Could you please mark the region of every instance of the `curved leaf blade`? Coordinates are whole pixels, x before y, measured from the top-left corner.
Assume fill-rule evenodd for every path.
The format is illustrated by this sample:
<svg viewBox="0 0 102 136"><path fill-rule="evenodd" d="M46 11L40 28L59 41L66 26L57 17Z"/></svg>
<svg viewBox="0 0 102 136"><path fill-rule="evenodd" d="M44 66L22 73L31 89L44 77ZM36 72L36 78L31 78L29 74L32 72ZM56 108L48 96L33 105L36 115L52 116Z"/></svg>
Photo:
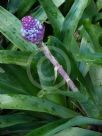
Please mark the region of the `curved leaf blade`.
<svg viewBox="0 0 102 136"><path fill-rule="evenodd" d="M0 97L0 108L3 109L13 109L26 110L30 111L43 112L51 114L57 116L64 118L70 118L75 116L79 114L75 112L73 112L73 111L69 109L52 102L45 99L38 98L33 96L23 95L13 95L5 94L1 94Z"/></svg>

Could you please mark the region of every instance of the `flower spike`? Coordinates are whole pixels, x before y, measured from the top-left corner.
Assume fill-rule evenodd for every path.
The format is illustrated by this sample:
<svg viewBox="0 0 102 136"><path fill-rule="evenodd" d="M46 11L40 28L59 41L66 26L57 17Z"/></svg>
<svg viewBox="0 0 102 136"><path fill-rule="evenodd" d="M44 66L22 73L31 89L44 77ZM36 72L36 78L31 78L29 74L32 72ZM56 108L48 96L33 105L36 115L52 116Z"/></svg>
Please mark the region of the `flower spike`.
<svg viewBox="0 0 102 136"><path fill-rule="evenodd" d="M21 33L25 40L29 41L35 44L40 44L43 40L45 29L44 25L40 23L40 21L36 19L35 19L31 16L26 16L21 19L22 26Z"/></svg>

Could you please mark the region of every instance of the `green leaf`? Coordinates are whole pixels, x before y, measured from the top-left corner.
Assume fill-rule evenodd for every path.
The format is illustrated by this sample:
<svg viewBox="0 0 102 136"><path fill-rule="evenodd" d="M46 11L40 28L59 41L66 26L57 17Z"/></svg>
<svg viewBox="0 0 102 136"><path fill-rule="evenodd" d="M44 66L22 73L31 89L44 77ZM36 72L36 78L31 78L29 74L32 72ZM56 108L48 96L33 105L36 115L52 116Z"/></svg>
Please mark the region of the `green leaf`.
<svg viewBox="0 0 102 136"><path fill-rule="evenodd" d="M38 67L37 65L37 69L38 73L41 86L42 90L44 89L47 90L51 88L51 87L55 85L54 82L54 68L52 64L47 60L46 59L44 56L41 60L42 60L42 63L39 63ZM63 98L61 96L57 95L49 95L51 96L47 95L46 96L47 99L55 102L61 104L63 102Z"/></svg>
<svg viewBox="0 0 102 136"><path fill-rule="evenodd" d="M65 1L65 3L63 5L62 11L65 15L70 9L70 8L72 5L74 1L75 0L67 0L69 1Z"/></svg>
<svg viewBox="0 0 102 136"><path fill-rule="evenodd" d="M31 54L28 52L22 52L16 51L4 50L0 50L0 63L3 64L1 63L6 64L14 64L22 66L27 66L28 64L28 60Z"/></svg>
<svg viewBox="0 0 102 136"><path fill-rule="evenodd" d="M0 73L0 91L1 93L5 93L9 92L10 94L19 92L19 93L36 95L37 91L38 93L38 88L31 83L31 81L30 81L26 71L27 70L23 68L18 66L12 65L7 66L9 65L4 66L6 65L2 65L1 67L4 71L4 73Z"/></svg>
<svg viewBox="0 0 102 136"><path fill-rule="evenodd" d="M45 91L44 94L47 95L47 94L51 95L58 94L69 97L70 98L74 101L79 103L85 113L86 114L90 117L92 117L99 118L100 116L99 110L94 102L91 98L90 96L83 94L79 92L74 93L69 91L65 92L67 91L60 90L62 91L58 90L53 91L49 90L51 91Z"/></svg>
<svg viewBox="0 0 102 136"><path fill-rule="evenodd" d="M102 33L102 28L98 25L93 25L89 19L88 19L84 21L83 24L85 28L85 29L89 35L91 39L94 46L94 50L99 51L97 52L101 52L102 50L99 40L100 37Z"/></svg>
<svg viewBox="0 0 102 136"><path fill-rule="evenodd" d="M65 1L66 0L52 0L54 4L58 7L62 5Z"/></svg>
<svg viewBox="0 0 102 136"><path fill-rule="evenodd" d="M39 1L43 7L50 21L51 25L52 25L54 30L57 35L59 35L61 30L64 19L63 15L61 13L55 5L52 0L39 0Z"/></svg>
<svg viewBox="0 0 102 136"><path fill-rule="evenodd" d="M21 1L19 0L9 0L7 7L7 8L11 13L15 13L18 9L20 5Z"/></svg>
<svg viewBox="0 0 102 136"><path fill-rule="evenodd" d="M86 125L86 124L89 125L93 124L96 125L102 125L102 120L92 119L94 118L89 118L81 116L77 117L76 117L72 119L71 119L67 122L57 127L48 133L46 136L51 136L57 133L58 133L58 132L71 127L75 126Z"/></svg>
<svg viewBox="0 0 102 136"><path fill-rule="evenodd" d="M101 92L102 88L102 66L100 65L95 65L94 63L94 65L90 67L90 71L89 72L91 79L91 80L93 84L94 90L95 90L94 93L95 101L96 105L100 112L100 117L102 113L102 107L101 109L102 105L102 99L101 101L102 95L102 90Z"/></svg>
<svg viewBox="0 0 102 136"><path fill-rule="evenodd" d="M95 63L95 61L92 66L90 68L89 73L93 86L94 90L93 88L93 91L90 91L93 93L94 99L95 102L98 110L99 110L101 116L102 111L100 107L101 107L102 103L102 102L100 98L102 95L101 91L102 89L101 85L102 81L102 70L101 65L98 64L97 66ZM94 53L92 54L95 55L95 59L98 59L98 54L100 57L101 55L101 50L102 52L100 40L101 40L101 27L98 25L94 25L89 21L91 20L85 20L84 25L87 32L89 38L86 37L89 42L92 44L89 44L94 46L91 46L93 50ZM97 51L100 53L95 52ZM97 60L97 61L98 62L100 60ZM92 55L91 52L90 54ZM100 61L101 63L101 60Z"/></svg>
<svg viewBox="0 0 102 136"><path fill-rule="evenodd" d="M84 117L82 116L78 116L80 117L76 117L67 121L66 120L64 121L60 120L55 122L50 123L39 128L34 130L26 135L27 136L32 136L36 135L43 136L52 136L52 135L56 136L60 133L66 130L67 129L69 129L74 126L87 125L85 124L90 125L92 124L97 125L101 125L102 123L102 121L100 120L95 119L91 118ZM88 130L84 130L87 132L88 132ZM81 132L77 133L80 134L80 133ZM78 129L80 129L79 127ZM70 133L66 133L68 134ZM69 136L71 135L67 135Z"/></svg>
<svg viewBox="0 0 102 136"><path fill-rule="evenodd" d="M54 84L54 70L53 65L48 61L50 60L45 59L47 58L43 56L43 57L40 61L37 67L38 75L39 73L40 82L42 86L43 90L45 88L49 88L53 86Z"/></svg>
<svg viewBox="0 0 102 136"><path fill-rule="evenodd" d="M47 16L42 6L40 6L36 11L32 12L31 16L32 15L34 17L35 17L41 21L42 23L46 21L47 20ZM58 7L62 5L65 1L66 0L53 0L54 4Z"/></svg>
<svg viewBox="0 0 102 136"><path fill-rule="evenodd" d="M12 94L12 93L16 94L20 93L21 94L26 94L26 93L22 88L17 86L18 85L14 86L13 87L12 82L11 84L6 82L6 83L2 81L1 82L1 77L0 80L0 94L4 94L7 93ZM0 75L1 75L1 74L0 73Z"/></svg>
<svg viewBox="0 0 102 136"><path fill-rule="evenodd" d="M82 57L80 55L82 55L85 57L83 58L87 58L85 56L88 56L85 54L89 54L88 55L91 54L91 56L94 52L93 46L94 48L94 46L90 38L90 37L83 26L82 27L81 26L79 30L82 37L81 43L80 46L80 52L81 54L78 56ZM89 62L84 62L84 59L82 63L81 61L79 68L84 77L85 77L89 70L90 66L92 63L93 62L87 63Z"/></svg>
<svg viewBox="0 0 102 136"><path fill-rule="evenodd" d="M92 21L94 21L94 17L97 16L98 10L97 12L97 7L95 1L91 0L89 0L88 5L85 9L83 14L82 19L80 22L81 25L83 20L83 19L87 19L88 18Z"/></svg>
<svg viewBox="0 0 102 136"><path fill-rule="evenodd" d="M19 124L28 123L33 121L31 120L35 120L33 118L21 113L22 114L18 114L17 112L17 114L3 115L0 116L0 128L10 127L11 126Z"/></svg>
<svg viewBox="0 0 102 136"><path fill-rule="evenodd" d="M36 1L37 0L25 0L27 1L23 0L20 2L20 5L17 11L17 15L20 17L24 16L25 14L26 13L27 13Z"/></svg>
<svg viewBox="0 0 102 136"><path fill-rule="evenodd" d="M101 12L97 14L95 18L95 22L100 21L102 20L102 12Z"/></svg>
<svg viewBox="0 0 102 136"><path fill-rule="evenodd" d="M84 129L75 127L71 127L71 128L66 129L60 132L59 132L53 136L64 136L62 135L67 136L76 136L77 133L78 135L79 136L102 136L102 134L94 131Z"/></svg>
<svg viewBox="0 0 102 136"><path fill-rule="evenodd" d="M37 0L28 0L30 1L26 0L27 1L23 0L9 0L7 7L7 8L10 12L15 13L16 11L17 16L20 17L24 16L30 9L36 1Z"/></svg>
<svg viewBox="0 0 102 136"><path fill-rule="evenodd" d="M0 97L0 108L3 109L11 109L26 110L30 111L43 112L51 114L57 116L64 118L70 118L75 116L78 115L77 113L72 111L72 110L69 109L54 103L45 99L41 99L33 96L19 95L13 95L5 94L1 94Z"/></svg>
<svg viewBox="0 0 102 136"><path fill-rule="evenodd" d="M63 37L62 38L64 39L62 39L64 43L64 45L68 47L69 49L70 47L72 44L71 45L73 34L75 31L78 25L80 18L81 18L84 11L88 3L88 0L82 1L84 0L75 0L74 4L73 5L67 15L63 24L62 33Z"/></svg>
<svg viewBox="0 0 102 136"><path fill-rule="evenodd" d="M89 44L85 37L82 38L82 40L81 40L81 44L80 44L80 55L79 55L80 57L77 58L77 55L75 54L76 57L75 58L76 58L76 61L80 59L80 57L84 58L81 62L81 63L80 63L79 68L84 77L85 77L89 70L89 68L91 64L87 62L87 63L85 61L83 61L86 57L85 57L85 54L89 54L90 51L90 48L89 47L90 47L90 43ZM88 53L87 52L88 52ZM87 56L87 55L86 56ZM78 59L79 58L79 59Z"/></svg>
<svg viewBox="0 0 102 136"><path fill-rule="evenodd" d="M51 123L49 123L43 126L32 131L25 135L26 136L36 136L34 135L44 136L44 135L52 130L59 125L65 122L64 120L57 120L59 121L55 121Z"/></svg>
<svg viewBox="0 0 102 136"><path fill-rule="evenodd" d="M85 54L79 53L81 54L74 54L76 58L76 61L81 62L85 62L89 65L96 64L102 64L102 53L85 53L87 54L83 53Z"/></svg>
<svg viewBox="0 0 102 136"><path fill-rule="evenodd" d="M25 91L24 91L19 83L13 74L10 73L9 70L8 66L4 67L6 66L2 66L0 67L2 70L2 72L0 72L0 94L9 93L9 94L12 93L17 93L15 94L20 93L26 94L25 93Z"/></svg>
<svg viewBox="0 0 102 136"><path fill-rule="evenodd" d="M102 8L102 1L101 0L97 0L97 2L96 2L98 10L101 10Z"/></svg>
<svg viewBox="0 0 102 136"><path fill-rule="evenodd" d="M43 55L42 58L38 57L39 59L37 59L37 56L41 55L36 53L37 54L33 54L35 55L31 54L28 52L11 51L9 50L1 50L0 53L0 63L9 64L16 64L22 66L26 66L27 68L30 64L29 65L29 60L30 56L34 57L32 58L33 60L31 66L34 68L36 68L36 63L37 65L38 60L40 60L40 61L44 59L46 60L46 59ZM41 63L39 63L37 69L38 67L38 72L40 81L42 88L43 89L48 88L54 86L54 72L53 67L49 61L45 61ZM57 100L57 96L53 96L54 97L52 97L54 101L54 98L56 102ZM22 82L22 80L20 79L18 80ZM30 89L27 86L28 90ZM59 101L62 101L60 98ZM23 84L26 82L24 80L24 83ZM27 78L23 79L25 80ZM27 90L26 87L25 90Z"/></svg>
<svg viewBox="0 0 102 136"><path fill-rule="evenodd" d="M37 10L31 13L31 17L32 16L38 19L39 20L41 20L39 21L43 23L47 20L47 16L42 6L40 6Z"/></svg>
<svg viewBox="0 0 102 136"><path fill-rule="evenodd" d="M30 131L35 128L35 129L39 127L40 127L46 123L46 121L38 120L36 120L33 116L33 118L32 122L25 123L23 124L19 124L12 126L7 127L5 128L1 128L0 130L0 134L3 135L8 135L6 134L10 135L19 136L17 135L23 136Z"/></svg>

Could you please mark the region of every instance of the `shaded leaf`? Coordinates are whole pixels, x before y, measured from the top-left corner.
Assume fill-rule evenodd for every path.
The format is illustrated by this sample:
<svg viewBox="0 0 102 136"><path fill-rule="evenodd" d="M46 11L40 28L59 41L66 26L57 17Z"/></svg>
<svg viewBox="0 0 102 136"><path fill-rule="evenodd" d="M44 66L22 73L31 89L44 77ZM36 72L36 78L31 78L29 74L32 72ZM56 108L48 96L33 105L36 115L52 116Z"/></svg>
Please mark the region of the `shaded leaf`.
<svg viewBox="0 0 102 136"><path fill-rule="evenodd" d="M60 33L60 32L64 19L63 15L61 13L55 5L52 0L39 0L39 1L43 7L51 23L51 25L52 25L54 30L57 35L61 34Z"/></svg>
<svg viewBox="0 0 102 136"><path fill-rule="evenodd" d="M24 114L20 114L16 113L18 114L5 115L1 115L0 118L0 128L2 128L9 127L14 125L27 123L32 122L33 118L30 117Z"/></svg>
<svg viewBox="0 0 102 136"><path fill-rule="evenodd" d="M74 4L73 5L67 15L63 24L62 33L63 37L62 38L64 39L62 39L64 43L65 46L68 46L68 49L71 45L73 34L75 31L78 25L80 19L88 3L88 0L82 1L84 0L75 0Z"/></svg>
<svg viewBox="0 0 102 136"><path fill-rule="evenodd" d="M42 99L32 96L26 95L28 96L24 95L13 95L5 94L1 94L0 97L0 108L3 109L13 109L26 110L30 111L43 112L51 114L57 116L64 118L69 118L73 117L77 115L77 113L72 111L72 110L69 109L54 103L50 101L45 100L47 99Z"/></svg>
<svg viewBox="0 0 102 136"><path fill-rule="evenodd" d="M102 136L102 134L94 131L87 130L80 128L74 127L72 127L68 129L62 131L57 134L53 135L56 136L63 136L61 135L68 136L72 136L70 135L76 136L77 133L78 135L79 136L87 136L85 135L92 136Z"/></svg>
<svg viewBox="0 0 102 136"><path fill-rule="evenodd" d="M27 1L23 0L20 2L20 5L17 11L17 15L20 17L23 17L27 12L27 11L31 10L30 9L36 1L37 0L25 0Z"/></svg>

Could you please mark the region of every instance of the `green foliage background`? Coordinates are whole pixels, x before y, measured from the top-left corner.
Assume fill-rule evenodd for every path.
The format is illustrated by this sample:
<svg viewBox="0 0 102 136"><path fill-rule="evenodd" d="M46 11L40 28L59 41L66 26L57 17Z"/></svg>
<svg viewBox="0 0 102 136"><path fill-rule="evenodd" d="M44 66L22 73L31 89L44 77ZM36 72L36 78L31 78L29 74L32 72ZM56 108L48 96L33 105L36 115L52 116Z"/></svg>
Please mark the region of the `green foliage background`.
<svg viewBox="0 0 102 136"><path fill-rule="evenodd" d="M0 78L0 136L62 136L102 136L102 0L33 0L9 0L5 5L5 9L1 3L0 10ZM55 77L54 68L50 62L46 59L37 46L24 40L21 35L21 24L20 19L27 15L31 15L39 20L46 25L46 29L44 41L52 53L67 72L69 73L71 78L77 86L79 90L78 92L73 92L68 89L62 78L58 74L56 80ZM46 77L51 80L45 80L45 76ZM93 129L95 125L98 129ZM58 83L61 83L61 86L58 86ZM64 57L68 58L66 61Z"/></svg>

